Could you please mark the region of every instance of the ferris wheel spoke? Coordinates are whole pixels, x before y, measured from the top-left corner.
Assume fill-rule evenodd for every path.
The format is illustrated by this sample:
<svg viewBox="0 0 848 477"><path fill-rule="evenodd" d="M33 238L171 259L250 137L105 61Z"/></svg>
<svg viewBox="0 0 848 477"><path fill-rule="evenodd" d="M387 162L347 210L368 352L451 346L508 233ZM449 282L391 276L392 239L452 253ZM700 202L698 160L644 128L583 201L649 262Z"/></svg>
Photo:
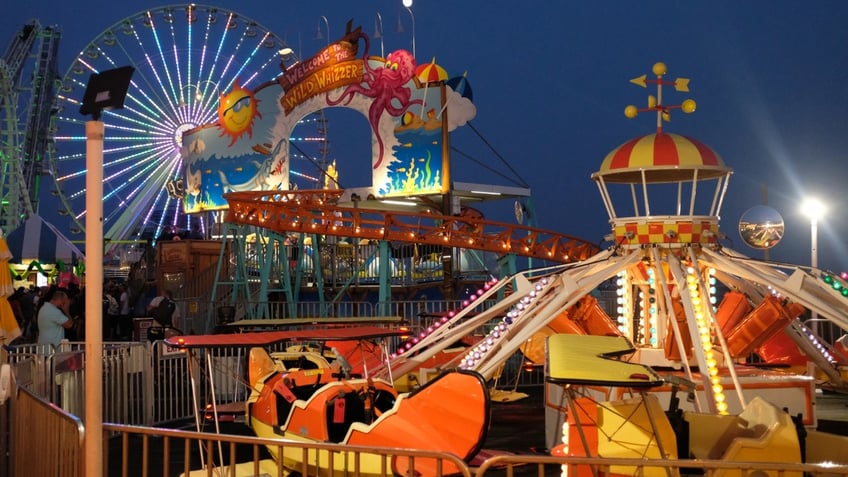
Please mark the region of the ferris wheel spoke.
<svg viewBox="0 0 848 477"><path fill-rule="evenodd" d="M108 227L106 230L106 236L113 237L124 237L128 235L136 225L138 211L147 211L145 218L145 223L150 222L153 211L167 209L167 207L161 207L160 203L166 205L170 200L169 196L159 187L151 181L144 183L142 188L135 196L126 207L117 210L109 216ZM162 227L163 223L160 219L156 224L158 228Z"/></svg>
<svg viewBox="0 0 848 477"><path fill-rule="evenodd" d="M161 146L157 149L151 150L147 148L134 154L117 158L104 164L105 175L104 180L110 182L115 181L119 183L117 188L129 187L129 181L156 179L154 175L160 169L168 166L167 162L162 160L167 157L168 153L167 146Z"/></svg>
<svg viewBox="0 0 848 477"><path fill-rule="evenodd" d="M133 212L137 212L142 204L136 203L138 197L143 197L151 190L163 190L160 184L172 173L172 167L160 160L156 161L162 156L161 152L158 156L153 156L149 157L145 160L146 164L144 167L134 169L130 171L132 174L121 181L111 180L109 182L111 190L103 196L108 200L115 198L119 199L115 204L120 208L130 208ZM118 194L125 191L123 198Z"/></svg>
<svg viewBox="0 0 848 477"><path fill-rule="evenodd" d="M158 72L153 63L151 55L147 53L148 49L143 40L138 33L134 25L130 23L128 35L135 40L135 49L142 52L144 61L140 62L132 61L136 71L131 82L131 88L128 92L127 97L144 109L148 110L150 114L159 114L163 116L167 116L167 112L161 106L170 101L169 97L162 86L162 84L158 77ZM128 46L121 42L121 47L129 59L135 57L127 52ZM151 80L148 75L148 69L157 77L155 81ZM141 101L133 92L138 92L145 98L146 102ZM155 96L151 97L146 91L151 90ZM142 89L141 84L147 85L147 89ZM140 81L136 81L136 77L140 77ZM166 94L159 95L160 91Z"/></svg>
<svg viewBox="0 0 848 477"><path fill-rule="evenodd" d="M240 77L242 73L248 65L254 58L256 54L262 46L265 40L264 36L256 45L256 47L249 53L247 61L244 62L235 73L233 76L236 78ZM249 86L254 79L263 71L265 65L260 66L253 74L244 79L241 83L242 86L245 87Z"/></svg>
<svg viewBox="0 0 848 477"><path fill-rule="evenodd" d="M162 68L165 78L172 93L176 92L172 75L171 69L175 67L175 74L178 68L178 65L172 65L167 61L165 59L166 53L159 38L159 31L156 27L154 19L151 12L147 12L150 23L151 30L156 47L157 58L161 59ZM165 84L161 80L158 73L158 69L154 68L151 63L151 70L155 73L157 77L164 89ZM170 106L174 106L170 100L171 96L166 94ZM151 57L148 53L146 56L149 62L151 61Z"/></svg>

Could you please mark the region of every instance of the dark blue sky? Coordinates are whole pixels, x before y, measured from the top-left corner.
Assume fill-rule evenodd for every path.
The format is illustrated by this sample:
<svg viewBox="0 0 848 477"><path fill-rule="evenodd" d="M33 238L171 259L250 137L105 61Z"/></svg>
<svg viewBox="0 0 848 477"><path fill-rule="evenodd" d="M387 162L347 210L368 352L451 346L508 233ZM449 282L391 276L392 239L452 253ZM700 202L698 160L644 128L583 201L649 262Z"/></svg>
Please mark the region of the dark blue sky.
<svg viewBox="0 0 848 477"><path fill-rule="evenodd" d="M783 242L770 252L772 259L809 264L810 227L797 208L800 198L812 193L829 202L830 212L819 226L819 265L837 271L848 270L848 219L843 212L848 134L845 118L848 111L848 2L747 1L535 2L415 0L414 11L417 61L428 62L434 57L453 77L467 71L478 113L472 123L532 188L538 226L598 242L610 229L595 185L590 179L607 152L631 138L653 132L653 117L625 118L622 111L627 104L643 105L649 92L628 83L631 78L650 73L655 61L666 62L670 76L691 78L689 95L668 94L665 103L676 104L689 96L698 102L695 115L675 114L664 130L697 138L714 148L734 171L722 215L721 227L733 249L759 258L763 254L744 245L736 231L739 218L748 209L762 202L763 188L768 187L768 203L784 216L787 230ZM241 2L204 2L236 11L261 23L308 57L327 41L314 39L317 27L326 28L320 16L326 16L333 39L341 35L349 18L372 34L378 10L382 15L386 50L411 49L412 21L398 0L365 2L345 1L249 1ZM59 70L64 73L80 50L112 24L139 11L164 5L150 1L86 2L31 1L18 3L0 18L0 41L5 43L25 23L35 17L44 25L58 25L63 33ZM355 171L364 165L370 147L367 122L350 112L331 115L332 155L339 163L341 184L358 185ZM508 169L467 127L452 137L454 147L510 176ZM469 160L454 155L454 180L513 185ZM485 212L494 220L513 221L511 201ZM399 19L406 32L395 33Z"/></svg>

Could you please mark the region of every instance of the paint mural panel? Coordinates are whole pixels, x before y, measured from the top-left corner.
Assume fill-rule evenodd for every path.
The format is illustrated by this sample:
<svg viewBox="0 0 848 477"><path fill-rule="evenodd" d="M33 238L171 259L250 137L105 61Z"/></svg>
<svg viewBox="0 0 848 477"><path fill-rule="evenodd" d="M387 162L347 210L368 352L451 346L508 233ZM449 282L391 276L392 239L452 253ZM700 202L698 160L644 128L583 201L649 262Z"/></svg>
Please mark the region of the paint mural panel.
<svg viewBox="0 0 848 477"><path fill-rule="evenodd" d="M376 198L447 192L450 182L448 132L474 118L476 112L465 76L449 80L446 71L434 62L417 65L411 53L405 50L393 51L383 58L368 55L369 38L358 28L351 30L349 26L345 36L310 57L287 66L281 62L282 75L252 90L244 89L237 81L220 97L217 122L200 126L185 133L181 152L185 165L185 193L183 201L185 213L227 209L225 194L232 191L263 191L288 190L290 186L289 138L298 122L308 115L325 108L342 107L356 110L368 119L371 130L372 153L370 163L363 159L360 168L371 167L372 179L369 192ZM356 161L360 158L349 157L341 160Z"/></svg>

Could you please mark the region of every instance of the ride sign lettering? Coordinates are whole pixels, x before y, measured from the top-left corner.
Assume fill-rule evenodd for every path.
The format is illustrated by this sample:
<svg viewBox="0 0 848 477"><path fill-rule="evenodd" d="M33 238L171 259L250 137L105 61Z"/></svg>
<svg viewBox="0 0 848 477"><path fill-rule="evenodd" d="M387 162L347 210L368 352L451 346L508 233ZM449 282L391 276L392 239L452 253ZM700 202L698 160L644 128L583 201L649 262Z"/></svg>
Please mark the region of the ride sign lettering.
<svg viewBox="0 0 848 477"><path fill-rule="evenodd" d="M296 106L317 95L345 85L362 82L364 67L363 60L356 58L357 48L355 43L341 41L330 45L312 57L289 67L278 81L285 91L281 103L287 116Z"/></svg>

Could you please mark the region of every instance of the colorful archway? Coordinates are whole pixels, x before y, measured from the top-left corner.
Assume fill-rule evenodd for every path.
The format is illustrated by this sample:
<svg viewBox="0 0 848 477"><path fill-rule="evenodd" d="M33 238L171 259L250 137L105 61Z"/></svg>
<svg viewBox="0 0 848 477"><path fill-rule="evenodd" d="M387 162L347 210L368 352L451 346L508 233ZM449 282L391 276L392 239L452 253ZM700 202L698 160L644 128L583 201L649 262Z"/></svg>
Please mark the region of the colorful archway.
<svg viewBox="0 0 848 477"><path fill-rule="evenodd" d="M448 192L450 181L448 132L474 117L476 109L470 99L445 86L447 75L435 62L418 66L409 51L399 50L389 53L385 59L368 55L370 41L359 27L352 31L349 26L346 34L311 57L288 65L281 63L283 74L251 91L236 83L231 90L221 95L218 121L187 132L184 136L182 154L185 164L185 185L184 210L188 213L224 209L228 206L223 194L231 192L289 190L289 138L298 121L309 114L328 107L345 107L359 112L366 117L371 128L372 155L371 159L372 183L368 193L377 198Z"/></svg>

